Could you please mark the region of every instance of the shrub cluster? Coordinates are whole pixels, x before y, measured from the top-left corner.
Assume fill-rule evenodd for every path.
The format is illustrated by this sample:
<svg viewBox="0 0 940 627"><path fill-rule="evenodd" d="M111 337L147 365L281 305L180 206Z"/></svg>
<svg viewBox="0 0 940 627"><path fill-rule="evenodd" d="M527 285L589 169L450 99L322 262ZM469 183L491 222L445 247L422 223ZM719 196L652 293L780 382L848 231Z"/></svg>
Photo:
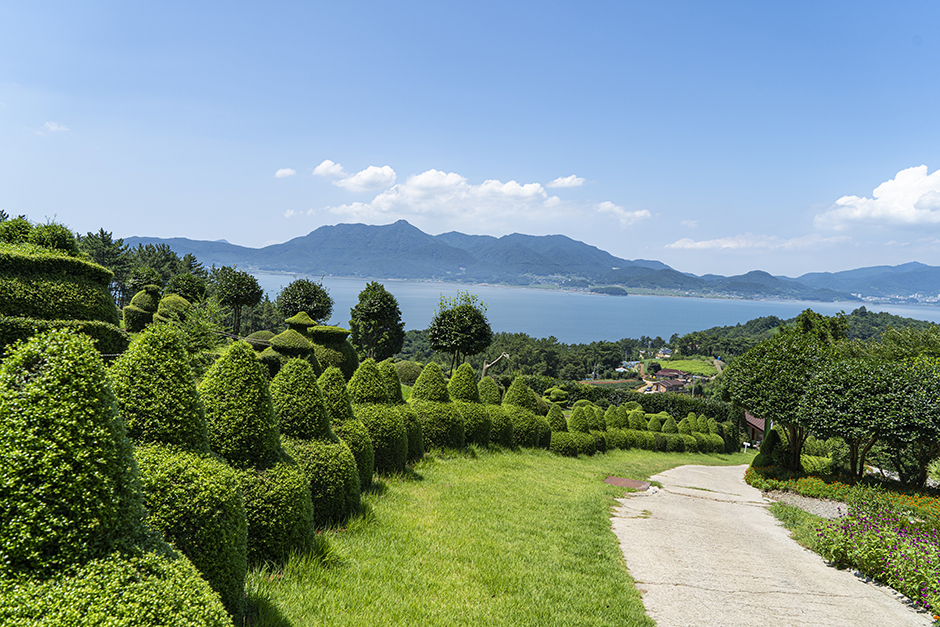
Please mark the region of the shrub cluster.
<svg viewBox="0 0 940 627"><path fill-rule="evenodd" d="M409 402L417 414L421 423L425 440L425 447L449 448L458 449L464 446L466 433L463 418L451 400L443 373L438 364L431 362L424 369L415 384Z"/></svg>
<svg viewBox="0 0 940 627"><path fill-rule="evenodd" d="M130 304L124 307L123 314L125 330L132 333L141 332L146 326L152 323L159 304L161 288L152 284L146 286L132 297Z"/></svg>
<svg viewBox="0 0 940 627"><path fill-rule="evenodd" d="M404 470L409 448L406 431L402 414L393 406L389 404L385 380L374 360L370 358L361 363L346 386L354 414L367 428L373 443L375 471L384 474L400 472Z"/></svg>
<svg viewBox="0 0 940 627"><path fill-rule="evenodd" d="M354 416L342 372L336 367L330 367L325 370L318 380L318 384L323 394L324 400L334 433L344 441L353 453L359 474L361 491L372 485L372 478L374 471L374 451L372 441L368 431L361 421Z"/></svg>
<svg viewBox="0 0 940 627"><path fill-rule="evenodd" d="M316 357L320 366L324 371L330 367L339 367L346 381L350 380L359 365L358 355L347 337L351 331L339 327L327 326L316 326L308 328L308 338L313 342Z"/></svg>
<svg viewBox="0 0 940 627"><path fill-rule="evenodd" d="M415 462L423 458L425 453L424 444L424 434L418 414L411 405L406 403L403 399L401 384L397 370L392 359L387 359L379 364L379 370L385 382L388 401L401 415L406 430L408 445L407 461Z"/></svg>
<svg viewBox="0 0 940 627"><path fill-rule="evenodd" d="M538 407L535 394L527 387L522 378L517 377L510 386L503 400L502 405L509 417L513 430L513 444L517 446L549 448L551 439L551 429L546 419L537 413Z"/></svg>

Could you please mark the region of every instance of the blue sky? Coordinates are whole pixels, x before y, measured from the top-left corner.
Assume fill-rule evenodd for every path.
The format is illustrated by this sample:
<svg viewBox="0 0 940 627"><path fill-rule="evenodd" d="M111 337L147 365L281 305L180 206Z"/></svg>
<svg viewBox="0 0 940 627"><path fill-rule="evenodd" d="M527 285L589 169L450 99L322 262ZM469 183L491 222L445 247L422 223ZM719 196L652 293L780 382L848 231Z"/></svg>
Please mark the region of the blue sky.
<svg viewBox="0 0 940 627"><path fill-rule="evenodd" d="M256 247L301 236L322 225L349 222L385 224L404 218L427 232L565 234L626 258L658 259L686 272L736 274L756 269L787 275L914 261L940 266L940 2L792 2L232 3L7 2L0 9L0 209L39 221L53 218L83 232L104 228L116 234L220 240Z"/></svg>

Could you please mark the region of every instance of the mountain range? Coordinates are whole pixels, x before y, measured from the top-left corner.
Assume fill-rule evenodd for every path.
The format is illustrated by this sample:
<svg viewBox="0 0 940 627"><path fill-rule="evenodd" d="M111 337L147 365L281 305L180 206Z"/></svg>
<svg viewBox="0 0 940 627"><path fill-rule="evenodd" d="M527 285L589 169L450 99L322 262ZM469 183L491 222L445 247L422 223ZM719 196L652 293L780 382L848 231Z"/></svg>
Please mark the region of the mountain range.
<svg viewBox="0 0 940 627"><path fill-rule="evenodd" d="M205 265L235 265L244 270L373 278L426 280L523 285L549 282L564 287L587 289L603 286L618 286L635 291L748 298L778 298L818 301L857 301L862 297L903 298L940 295L940 268L914 262L898 266L880 266L833 273L810 273L793 279L757 270L731 277L709 274L701 276L680 272L659 261L622 259L600 249L562 235L536 236L517 234L496 237L449 232L433 237L403 220L388 225L342 224L322 227L287 242L258 249L234 245L222 240L212 242L179 238L129 237L124 242L130 245L165 244L181 256L190 252Z"/></svg>

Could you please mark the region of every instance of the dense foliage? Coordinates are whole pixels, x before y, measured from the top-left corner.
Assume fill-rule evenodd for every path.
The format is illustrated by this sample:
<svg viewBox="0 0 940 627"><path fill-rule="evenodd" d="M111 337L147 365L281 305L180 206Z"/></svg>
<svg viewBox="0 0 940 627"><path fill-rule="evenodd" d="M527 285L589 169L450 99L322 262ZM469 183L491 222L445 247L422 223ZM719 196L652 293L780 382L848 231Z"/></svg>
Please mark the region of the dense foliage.
<svg viewBox="0 0 940 627"><path fill-rule="evenodd" d="M351 309L350 316L351 343L358 349L361 355L381 361L398 353L401 349L404 339L404 324L401 319L401 312L394 296L385 289L383 285L376 282L369 282L359 296L358 303Z"/></svg>
<svg viewBox="0 0 940 627"><path fill-rule="evenodd" d="M323 324L331 318L334 301L320 282L315 282L308 279L296 279L281 290L276 299L276 306L286 319L303 311L319 324Z"/></svg>

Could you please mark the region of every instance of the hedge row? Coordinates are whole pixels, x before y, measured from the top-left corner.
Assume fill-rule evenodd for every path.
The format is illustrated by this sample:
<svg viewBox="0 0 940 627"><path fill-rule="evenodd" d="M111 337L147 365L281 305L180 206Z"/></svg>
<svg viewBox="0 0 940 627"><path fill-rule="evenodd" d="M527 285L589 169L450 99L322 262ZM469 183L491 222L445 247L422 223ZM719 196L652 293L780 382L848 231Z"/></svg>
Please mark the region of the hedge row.
<svg viewBox="0 0 940 627"><path fill-rule="evenodd" d="M129 341L128 335L116 325L105 322L90 320L46 320L24 317L11 317L0 314L0 348L10 345L19 340L25 340L33 336L48 330L65 328L72 329L86 335L92 339L95 348L99 353L109 355L120 354L127 349Z"/></svg>

